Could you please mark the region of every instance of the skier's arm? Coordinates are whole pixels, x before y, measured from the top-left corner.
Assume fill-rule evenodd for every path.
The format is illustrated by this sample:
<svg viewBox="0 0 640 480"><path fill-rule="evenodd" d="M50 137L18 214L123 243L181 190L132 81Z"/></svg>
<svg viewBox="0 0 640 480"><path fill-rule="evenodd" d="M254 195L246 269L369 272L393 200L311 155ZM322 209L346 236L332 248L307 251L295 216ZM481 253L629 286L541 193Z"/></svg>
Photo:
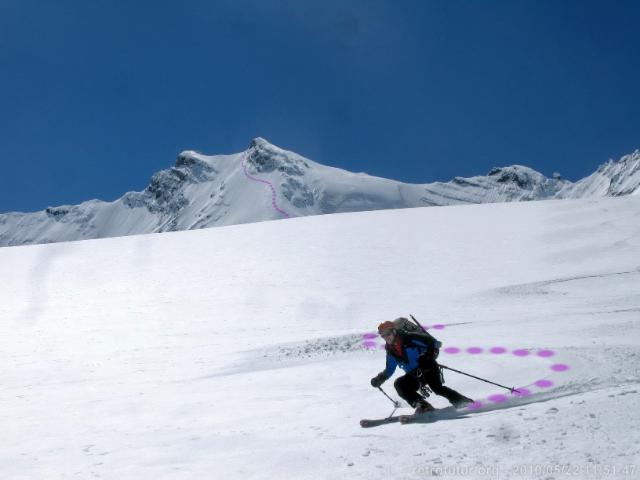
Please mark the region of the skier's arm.
<svg viewBox="0 0 640 480"><path fill-rule="evenodd" d="M391 377L395 371L397 366L397 360L391 355L387 354L386 359L386 367L384 371L382 372L385 376L385 380Z"/></svg>
<svg viewBox="0 0 640 480"><path fill-rule="evenodd" d="M397 366L397 360L390 355L387 354L386 363L386 368L375 377L371 379L371 385L376 388L381 386L385 381L393 375Z"/></svg>

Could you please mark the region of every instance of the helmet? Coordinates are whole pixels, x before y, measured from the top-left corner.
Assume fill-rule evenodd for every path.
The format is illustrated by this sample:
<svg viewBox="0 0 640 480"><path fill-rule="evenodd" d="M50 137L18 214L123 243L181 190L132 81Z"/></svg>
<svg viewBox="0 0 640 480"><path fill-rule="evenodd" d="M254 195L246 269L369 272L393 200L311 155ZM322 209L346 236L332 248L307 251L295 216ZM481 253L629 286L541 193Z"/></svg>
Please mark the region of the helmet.
<svg viewBox="0 0 640 480"><path fill-rule="evenodd" d="M378 329L378 333L382 333L383 331L390 330L395 330L396 326L393 321L386 321L379 324Z"/></svg>

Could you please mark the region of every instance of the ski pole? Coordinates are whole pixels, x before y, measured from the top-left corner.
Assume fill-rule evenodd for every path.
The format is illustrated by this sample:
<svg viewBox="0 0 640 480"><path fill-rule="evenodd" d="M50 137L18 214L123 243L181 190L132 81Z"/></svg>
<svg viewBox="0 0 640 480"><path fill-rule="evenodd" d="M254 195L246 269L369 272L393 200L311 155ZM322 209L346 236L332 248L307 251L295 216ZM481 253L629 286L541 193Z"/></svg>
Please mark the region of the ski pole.
<svg viewBox="0 0 640 480"><path fill-rule="evenodd" d="M378 387L378 388L393 404L396 409L400 407L400 403L398 401L394 400L388 395L386 393L381 387Z"/></svg>
<svg viewBox="0 0 640 480"><path fill-rule="evenodd" d="M440 368L444 368L464 375L480 380L484 382L492 384L508 390L513 394L515 392L520 392L514 387L507 387L503 385L496 383L490 381L470 374L451 368L441 364L439 364ZM417 326L419 326L426 334L426 329L420 324L414 316L410 314L411 319L414 321Z"/></svg>
<svg viewBox="0 0 640 480"><path fill-rule="evenodd" d="M521 393L514 387L507 387L503 385L484 379L452 368L441 364L439 364L440 367L446 369L465 375L478 380L504 388L508 390L513 394L514 392Z"/></svg>
<svg viewBox="0 0 640 480"><path fill-rule="evenodd" d="M424 328L412 314L410 314L411 319L415 322L415 323L423 332L427 333L426 329Z"/></svg>

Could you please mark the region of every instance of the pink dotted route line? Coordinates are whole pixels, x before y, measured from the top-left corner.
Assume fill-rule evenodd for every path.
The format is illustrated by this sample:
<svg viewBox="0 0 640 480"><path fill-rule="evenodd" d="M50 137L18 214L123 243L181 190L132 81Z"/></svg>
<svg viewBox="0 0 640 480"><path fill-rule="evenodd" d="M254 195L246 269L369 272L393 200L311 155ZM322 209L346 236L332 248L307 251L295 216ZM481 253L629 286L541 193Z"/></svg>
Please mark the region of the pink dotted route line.
<svg viewBox="0 0 640 480"><path fill-rule="evenodd" d="M273 185L269 181L257 178L253 176L248 172L246 164L246 154L242 152L242 164L244 173L247 178L253 181L265 184L270 188L271 192L272 200L272 207L286 218L290 218L290 215L285 211L278 207L276 201L276 191Z"/></svg>
<svg viewBox="0 0 640 480"><path fill-rule="evenodd" d="M446 353L454 355L463 352L473 355L480 354L486 352L496 355L501 355L509 353L508 349L500 346L496 346L485 350L484 348L475 346L464 349L456 347L448 347L441 350ZM377 341L378 337L378 333L365 333L362 337L362 345L364 348L371 349L378 347ZM533 349L515 349L510 351L510 353L516 357L523 358L534 354ZM487 400L496 404L503 403L509 400L508 396L504 394L495 394L487 397ZM550 380L546 379L539 379L532 384L542 389L553 387L554 383ZM524 387L517 387L513 394L518 397L524 397L532 395L533 392L529 389ZM555 355L554 350L544 349L537 349L534 355L544 358L549 358ZM570 368L567 364L559 363L553 363L549 368L554 372L565 372ZM470 409L480 409L486 404L481 401L476 401L467 407ZM428 327L424 327L428 330L431 329L441 330L446 327L442 323ZM385 348L384 343L378 348Z"/></svg>

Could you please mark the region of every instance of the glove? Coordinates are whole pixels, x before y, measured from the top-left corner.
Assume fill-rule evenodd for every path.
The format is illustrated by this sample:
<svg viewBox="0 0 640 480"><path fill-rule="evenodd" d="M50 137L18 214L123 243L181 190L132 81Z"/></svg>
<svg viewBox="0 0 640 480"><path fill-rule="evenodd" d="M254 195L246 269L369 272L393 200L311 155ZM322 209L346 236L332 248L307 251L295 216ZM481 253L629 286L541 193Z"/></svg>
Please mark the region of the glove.
<svg viewBox="0 0 640 480"><path fill-rule="evenodd" d="M371 379L371 385L375 388L379 388L387 379L383 372L381 372L376 376Z"/></svg>

